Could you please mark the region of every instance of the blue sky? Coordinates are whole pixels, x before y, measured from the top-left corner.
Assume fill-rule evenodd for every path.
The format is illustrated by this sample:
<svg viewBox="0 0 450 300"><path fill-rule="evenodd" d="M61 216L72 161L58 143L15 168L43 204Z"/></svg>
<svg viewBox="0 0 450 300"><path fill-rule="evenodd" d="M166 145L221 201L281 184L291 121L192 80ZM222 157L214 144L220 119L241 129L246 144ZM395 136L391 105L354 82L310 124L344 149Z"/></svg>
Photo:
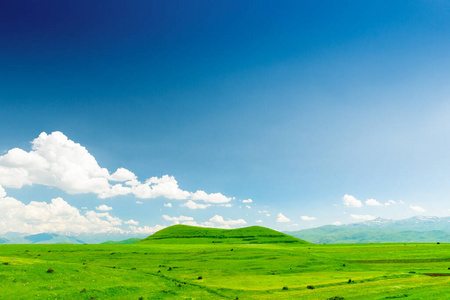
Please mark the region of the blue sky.
<svg viewBox="0 0 450 300"><path fill-rule="evenodd" d="M416 215L449 216L450 140L450 85L450 4L443 1L302 1L214 1L77 1L5 1L0 10L0 202L7 217L0 231L36 232L46 230L84 232L119 230L147 233L176 222L210 226L235 227L258 224L281 230L294 230L327 224L355 222L380 217L400 219ZM138 182L117 181L110 179L119 167L134 174ZM120 196L111 192L106 198L104 192L116 183L127 189ZM179 190L161 184L176 180ZM154 191L141 194L137 186ZM146 184L146 180L153 177L158 179Z"/></svg>

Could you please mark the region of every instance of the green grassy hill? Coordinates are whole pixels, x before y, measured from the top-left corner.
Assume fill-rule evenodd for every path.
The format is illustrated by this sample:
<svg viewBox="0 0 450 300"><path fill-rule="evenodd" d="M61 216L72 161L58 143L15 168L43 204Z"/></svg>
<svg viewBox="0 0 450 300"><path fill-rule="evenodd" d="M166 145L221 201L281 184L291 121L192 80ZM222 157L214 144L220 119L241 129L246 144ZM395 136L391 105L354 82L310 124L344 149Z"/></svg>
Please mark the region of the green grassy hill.
<svg viewBox="0 0 450 300"><path fill-rule="evenodd" d="M197 227L185 225L174 225L159 231L145 239L142 240L138 243L175 243L180 244L217 243L240 244L260 244L283 243L307 244L308 242L298 239L286 234L267 228L258 226L254 226L236 229L224 229Z"/></svg>

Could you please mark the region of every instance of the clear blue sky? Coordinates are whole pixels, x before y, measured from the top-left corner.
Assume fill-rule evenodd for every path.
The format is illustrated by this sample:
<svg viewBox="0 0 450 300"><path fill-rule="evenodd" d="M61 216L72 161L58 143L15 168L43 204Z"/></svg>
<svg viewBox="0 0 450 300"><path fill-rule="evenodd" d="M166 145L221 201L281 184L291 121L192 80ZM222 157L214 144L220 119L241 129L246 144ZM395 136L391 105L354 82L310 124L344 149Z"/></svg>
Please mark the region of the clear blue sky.
<svg viewBox="0 0 450 300"><path fill-rule="evenodd" d="M281 230L293 230L337 222L346 223L381 217L398 219L418 215L449 215L450 177L450 4L442 1L166 1L2 1L0 8L0 153L0 183L6 194L0 201L13 197L18 210L35 211L35 207L58 197L64 199L66 207L84 221L89 212L106 214L98 218L119 218L122 225L110 225L115 228L167 226L183 216L196 223L212 222L214 226L238 226L258 224ZM44 131L49 135L57 131L84 148L111 175L120 167L134 173L142 184L150 177L174 176L181 190L192 194L181 199L167 199L166 195L139 198L133 193L104 198L92 189L70 190L68 181L47 165L31 166L28 158L7 155L15 147L34 155L30 143ZM231 207L191 195L197 190L225 195ZM9 221L20 229L33 222L31 218L16 220L11 217ZM56 208L49 206L36 212L41 215L49 211L57 217ZM189 201L209 207L192 209L183 205ZM23 186L13 185L14 176L25 176ZM41 149L43 155L52 151L52 144ZM103 204L111 209L105 212L95 208ZM38 217L43 227L48 219ZM223 217L224 221L211 220L215 216Z"/></svg>

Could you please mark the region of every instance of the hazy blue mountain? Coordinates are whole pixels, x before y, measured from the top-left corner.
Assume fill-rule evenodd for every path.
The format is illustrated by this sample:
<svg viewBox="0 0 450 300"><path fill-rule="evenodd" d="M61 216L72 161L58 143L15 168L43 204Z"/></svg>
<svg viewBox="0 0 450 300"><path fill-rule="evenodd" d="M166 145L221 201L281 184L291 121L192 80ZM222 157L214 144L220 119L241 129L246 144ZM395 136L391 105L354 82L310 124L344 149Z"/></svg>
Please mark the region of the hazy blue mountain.
<svg viewBox="0 0 450 300"><path fill-rule="evenodd" d="M378 218L373 220L360 223L347 224L338 226L330 225L315 228L289 232L286 232L295 237L315 243L378 243L419 242L430 243L441 242L450 243L450 217L433 217L418 216L407 219L397 220Z"/></svg>

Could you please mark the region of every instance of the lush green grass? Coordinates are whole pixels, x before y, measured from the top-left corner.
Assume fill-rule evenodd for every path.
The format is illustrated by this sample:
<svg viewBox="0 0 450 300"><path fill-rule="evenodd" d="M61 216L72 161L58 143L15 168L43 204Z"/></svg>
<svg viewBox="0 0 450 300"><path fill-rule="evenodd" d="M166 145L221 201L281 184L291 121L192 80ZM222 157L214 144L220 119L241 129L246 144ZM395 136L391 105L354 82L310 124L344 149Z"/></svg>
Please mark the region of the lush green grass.
<svg viewBox="0 0 450 300"><path fill-rule="evenodd" d="M327 299L338 295L347 299L386 299L401 298L414 299L447 299L450 292L450 276L429 276L424 274L450 274L450 244L369 244L347 245L320 245L295 243L245 244L230 244L231 240L239 242L244 238L229 238L228 243L212 243L217 237L209 239L203 236L198 238L186 238L190 243L169 243L167 238L154 239L127 245L0 245L0 275L1 299L140 299L160 299L164 298L179 299L285 299ZM180 227L168 234L180 233ZM48 273L49 268L55 271ZM180 235L174 239L181 239Z"/></svg>

